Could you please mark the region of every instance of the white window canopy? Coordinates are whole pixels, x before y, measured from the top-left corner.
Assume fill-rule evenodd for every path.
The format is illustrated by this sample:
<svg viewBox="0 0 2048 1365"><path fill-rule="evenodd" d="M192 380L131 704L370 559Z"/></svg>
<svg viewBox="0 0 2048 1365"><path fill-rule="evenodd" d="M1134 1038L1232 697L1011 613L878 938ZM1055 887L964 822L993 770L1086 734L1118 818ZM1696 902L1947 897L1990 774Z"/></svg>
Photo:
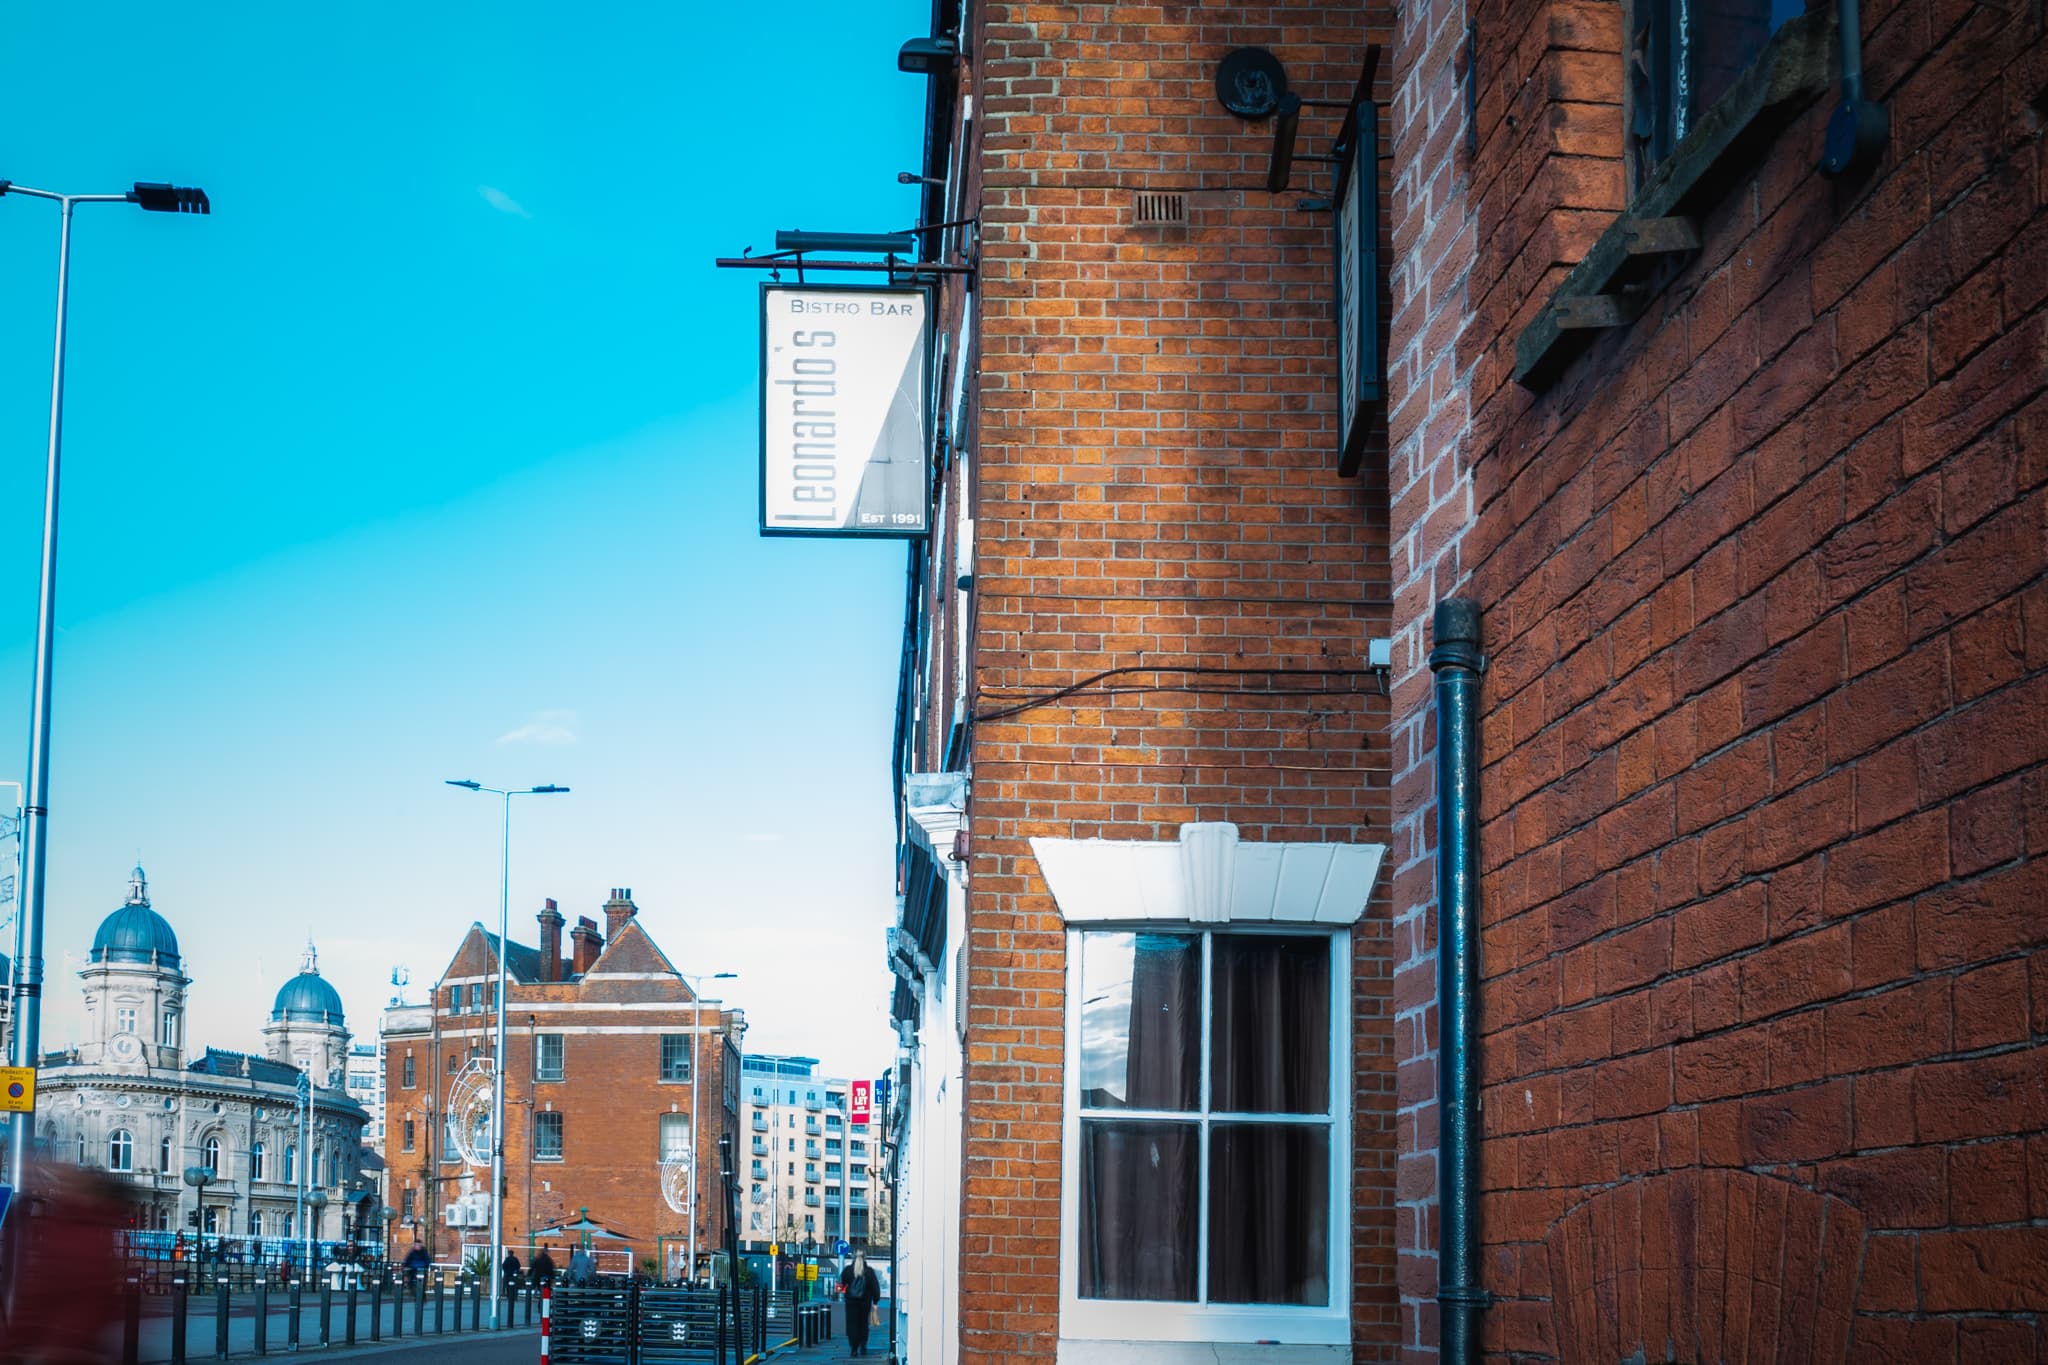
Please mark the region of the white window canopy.
<svg viewBox="0 0 2048 1365"><path fill-rule="evenodd" d="M1388 846L1374 843L1254 842L1241 840L1236 825L1227 821L1182 824L1177 842L1036 837L1029 841L1063 919L1070 924L1164 919L1201 924L1278 922L1349 926L1362 917Z"/></svg>

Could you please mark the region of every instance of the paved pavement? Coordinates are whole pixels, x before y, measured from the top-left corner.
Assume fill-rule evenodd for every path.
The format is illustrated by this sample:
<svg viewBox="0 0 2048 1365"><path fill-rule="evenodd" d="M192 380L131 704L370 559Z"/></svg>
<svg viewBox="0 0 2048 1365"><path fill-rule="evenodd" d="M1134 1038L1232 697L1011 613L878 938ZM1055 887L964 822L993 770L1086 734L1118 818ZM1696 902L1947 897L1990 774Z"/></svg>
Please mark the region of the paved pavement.
<svg viewBox="0 0 2048 1365"><path fill-rule="evenodd" d="M346 1296L336 1296L329 1306L325 1337L322 1333L320 1300L309 1295L297 1310L299 1351L335 1355L373 1346L399 1346L421 1335L434 1341L436 1350L451 1349L456 1341L491 1339L488 1329L478 1332L470 1325L478 1320L478 1303L465 1295L458 1326L452 1294L442 1300L438 1327L434 1299L405 1303L400 1333L392 1333L394 1301L384 1298L374 1311L367 1294L358 1294L351 1337ZM293 1309L285 1295L272 1296L267 1313L259 1317L252 1297L238 1295L231 1301L226 1334L227 1355L238 1357L258 1355L260 1334L263 1354L289 1354L292 1350ZM175 1330L169 1299L148 1299L138 1330L138 1360L144 1365L160 1365L173 1359ZM217 1302L210 1297L190 1300L185 1328L185 1359L196 1362L216 1359L220 1349L220 1326ZM517 1326L501 1335L522 1338L519 1359L537 1360L537 1327ZM524 1304L515 1307L511 1320L523 1324Z"/></svg>

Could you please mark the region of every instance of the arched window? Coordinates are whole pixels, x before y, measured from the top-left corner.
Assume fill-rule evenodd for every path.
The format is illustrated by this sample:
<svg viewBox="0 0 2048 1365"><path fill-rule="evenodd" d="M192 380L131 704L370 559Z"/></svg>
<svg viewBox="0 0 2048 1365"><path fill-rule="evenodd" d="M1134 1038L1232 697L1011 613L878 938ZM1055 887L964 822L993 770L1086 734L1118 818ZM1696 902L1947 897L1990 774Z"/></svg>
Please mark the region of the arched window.
<svg viewBox="0 0 2048 1365"><path fill-rule="evenodd" d="M87 1161L87 1139L82 1127L76 1138L76 1164L83 1167Z"/></svg>
<svg viewBox="0 0 2048 1365"><path fill-rule="evenodd" d="M266 1176L266 1145L258 1140L252 1146L250 1153L250 1175L252 1180L264 1180Z"/></svg>
<svg viewBox="0 0 2048 1365"><path fill-rule="evenodd" d="M320 1180L320 1174L325 1155L324 1147L317 1144L313 1151L308 1167L308 1185L318 1185Z"/></svg>
<svg viewBox="0 0 2048 1365"><path fill-rule="evenodd" d="M261 1237L264 1231L263 1220L263 1213L259 1210L251 1210L248 1216L248 1233L255 1237Z"/></svg>
<svg viewBox="0 0 2048 1365"><path fill-rule="evenodd" d="M330 1158L330 1184L338 1188L342 1183L342 1153L338 1146L332 1152Z"/></svg>
<svg viewBox="0 0 2048 1365"><path fill-rule="evenodd" d="M282 1178L286 1183L293 1183L296 1178L296 1159L297 1153L295 1144L289 1144L284 1151Z"/></svg>
<svg viewBox="0 0 2048 1365"><path fill-rule="evenodd" d="M133 1171L133 1141L131 1133L123 1128L114 1132L109 1139L108 1158L108 1167L109 1171L126 1173Z"/></svg>
<svg viewBox="0 0 2048 1365"><path fill-rule="evenodd" d="M220 1168L221 1143L218 1136L208 1136L203 1145L202 1166L210 1172L217 1174Z"/></svg>
<svg viewBox="0 0 2048 1365"><path fill-rule="evenodd" d="M171 1136L167 1134L160 1138L159 1170L169 1174L173 1168L173 1160L172 1156L173 1144Z"/></svg>
<svg viewBox="0 0 2048 1365"><path fill-rule="evenodd" d="M179 1014L175 1011L165 1011L161 1021L161 1044L169 1049L179 1047Z"/></svg>

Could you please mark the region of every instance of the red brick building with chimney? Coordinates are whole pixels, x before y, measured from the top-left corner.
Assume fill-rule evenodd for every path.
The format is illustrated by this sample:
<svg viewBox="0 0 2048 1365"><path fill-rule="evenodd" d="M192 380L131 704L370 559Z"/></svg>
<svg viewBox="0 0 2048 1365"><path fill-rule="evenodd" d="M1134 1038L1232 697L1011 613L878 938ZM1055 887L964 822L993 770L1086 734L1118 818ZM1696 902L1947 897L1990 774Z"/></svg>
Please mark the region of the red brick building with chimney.
<svg viewBox="0 0 2048 1365"><path fill-rule="evenodd" d="M2048 1354L2048 202L2048 51L2041 4L1449 0L1420 4L940 4L914 64L931 78L925 194L926 253L979 271L941 279L933 537L913 549L897 764L902 805L903 1240L923 1296L904 1324L912 1362L1439 1360L1448 1310L1473 1328L1462 1360L2022 1361ZM1328 172L1268 191L1277 123L1219 107L1218 64L1238 47L1267 48L1300 97L1298 151L1327 152L1371 42L1378 42L1385 405L1357 478L1341 478ZM1475 677L1472 1007L1471 1279L1441 1261L1447 1200L1440 894L1448 808L1431 655ZM1388 698L1355 685L1379 635L1391 637ZM1335 1192L1332 1222L1249 1212ZM1440 638L1438 607L1455 600L1475 639Z"/></svg>
<svg viewBox="0 0 2048 1365"><path fill-rule="evenodd" d="M506 1244L527 1261L534 1231L587 1216L628 1239L636 1261L659 1257L663 1277L677 1273L688 1256L688 1175L677 1165L693 1150L704 1155L695 1195L699 1253L721 1245L725 1226L717 1172L718 1137L736 1130L741 1012L702 1001L641 924L629 889L615 889L603 907L604 923L578 916L563 954L564 918L551 898L538 913L539 948L513 943L508 950L504 1224ZM394 1245L424 1244L439 1261L464 1257L488 1243L489 1161L473 1165L461 1159L459 1099L471 1078L488 1083L496 1030L497 937L473 923L435 986L430 1004L391 1008L385 1018L388 1199L401 1218ZM623 1264L623 1243L598 1242L601 1251Z"/></svg>

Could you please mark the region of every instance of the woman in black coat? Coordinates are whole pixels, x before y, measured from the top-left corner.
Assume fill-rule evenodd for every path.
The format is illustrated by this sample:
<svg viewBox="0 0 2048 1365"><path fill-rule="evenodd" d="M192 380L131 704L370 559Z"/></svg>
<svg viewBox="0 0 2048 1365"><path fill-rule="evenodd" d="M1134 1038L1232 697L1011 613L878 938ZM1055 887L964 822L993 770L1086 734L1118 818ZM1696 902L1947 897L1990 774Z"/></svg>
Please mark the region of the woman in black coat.
<svg viewBox="0 0 2048 1365"><path fill-rule="evenodd" d="M880 1293L880 1285L875 1272L866 1265L864 1252L856 1252L850 1265L842 1272L840 1283L845 1305L845 1330L852 1357L866 1356L871 1317Z"/></svg>

